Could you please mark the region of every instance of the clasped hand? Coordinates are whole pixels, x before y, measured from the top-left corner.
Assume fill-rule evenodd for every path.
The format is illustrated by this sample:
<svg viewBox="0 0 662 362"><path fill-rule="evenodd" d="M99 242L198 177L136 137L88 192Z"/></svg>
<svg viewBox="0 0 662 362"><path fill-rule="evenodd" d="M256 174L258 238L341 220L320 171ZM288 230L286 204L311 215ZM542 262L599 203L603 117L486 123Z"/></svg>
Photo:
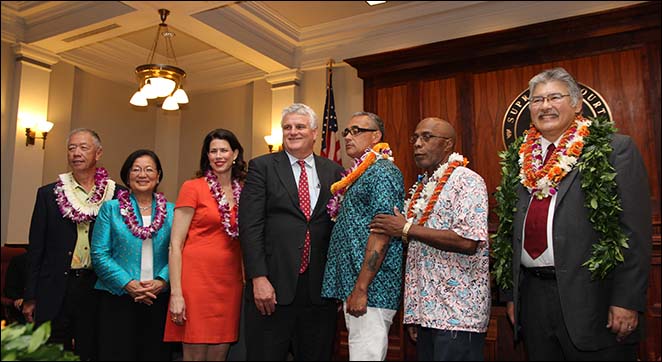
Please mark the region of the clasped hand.
<svg viewBox="0 0 662 362"><path fill-rule="evenodd" d="M158 295L165 287L165 281L161 280L151 280L143 281L131 280L125 287L125 289L130 296L134 299L134 302L143 303L151 306Z"/></svg>

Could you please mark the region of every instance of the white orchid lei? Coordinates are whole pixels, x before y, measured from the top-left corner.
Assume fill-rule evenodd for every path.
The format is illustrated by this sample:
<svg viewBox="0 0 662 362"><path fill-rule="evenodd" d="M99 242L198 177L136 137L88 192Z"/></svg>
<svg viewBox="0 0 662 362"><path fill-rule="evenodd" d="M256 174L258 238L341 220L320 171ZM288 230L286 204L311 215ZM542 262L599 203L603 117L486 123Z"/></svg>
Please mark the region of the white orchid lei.
<svg viewBox="0 0 662 362"><path fill-rule="evenodd" d="M405 202L406 215L409 222L417 221L418 225L423 225L427 220L431 211L438 200L439 195L453 171L460 166L465 166L469 163L461 154L453 152L449 157L448 161L440 165L431 176L425 175L419 176L418 180L412 187L409 192L410 196ZM427 183L422 183L427 177Z"/></svg>
<svg viewBox="0 0 662 362"><path fill-rule="evenodd" d="M82 201L79 199L75 192L76 183L71 172L58 175L59 179L54 188L57 203L62 216L71 220L76 223L87 222L93 221L96 217L100 208L101 204L105 201L112 199L115 189L115 182L108 178L108 173L103 167L98 167L94 175L95 183L93 190L93 195L86 200Z"/></svg>
<svg viewBox="0 0 662 362"><path fill-rule="evenodd" d="M218 207L221 217L222 223L227 234L232 238L237 238L239 234L238 221L238 211L235 217L237 221L233 226L231 222L231 212L229 203L227 198L221 187L217 177L212 170L207 170L205 177L211 193L218 203ZM234 178L231 183L234 202L238 210L240 195L242 188L240 183Z"/></svg>

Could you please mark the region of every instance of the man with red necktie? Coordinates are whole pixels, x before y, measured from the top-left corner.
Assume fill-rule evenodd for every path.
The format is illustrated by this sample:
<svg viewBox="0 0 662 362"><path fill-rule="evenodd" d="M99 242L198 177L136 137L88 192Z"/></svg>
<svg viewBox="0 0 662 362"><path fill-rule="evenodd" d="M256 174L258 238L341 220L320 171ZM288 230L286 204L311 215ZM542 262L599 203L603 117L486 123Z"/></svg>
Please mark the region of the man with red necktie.
<svg viewBox="0 0 662 362"><path fill-rule="evenodd" d="M342 167L332 161L314 154L313 147L317 133L317 115L308 105L296 103L283 110L282 121L284 151L268 154L251 160L240 203L240 237L247 281L245 318L248 360L286 360L291 346L295 360L331 360L336 320L336 302L321 297L321 287L330 235L333 224L326 211L326 204L331 197L330 186L341 177Z"/></svg>
<svg viewBox="0 0 662 362"><path fill-rule="evenodd" d="M614 133L612 124L599 119L588 120L582 116L582 93L574 78L564 68L553 68L535 76L529 81L531 118L532 124L519 151L520 164L507 166L518 177L517 199L512 206L516 209L512 224L512 290L504 289L508 315L515 326L515 338L522 337L530 360L635 360L637 356L637 342L643 338L642 318L645 309L651 253L651 216L648 177L640 154L630 137ZM620 238L628 245L624 247L614 240Z"/></svg>

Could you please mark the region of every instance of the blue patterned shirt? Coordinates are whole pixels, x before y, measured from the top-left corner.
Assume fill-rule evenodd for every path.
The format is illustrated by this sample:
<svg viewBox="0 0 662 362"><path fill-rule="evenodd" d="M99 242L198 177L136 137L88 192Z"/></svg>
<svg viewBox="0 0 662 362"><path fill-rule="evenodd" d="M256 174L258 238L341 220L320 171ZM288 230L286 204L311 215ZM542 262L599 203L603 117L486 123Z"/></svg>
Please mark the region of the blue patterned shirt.
<svg viewBox="0 0 662 362"><path fill-rule="evenodd" d="M368 237L370 233L368 225L377 214L393 214L393 207L403 210L404 191L403 178L399 169L391 161L380 159L367 169L363 175L347 190L332 232L322 289L322 297L338 299L345 301L351 293L360 272L364 259ZM379 270L368 288L368 306L372 307L397 310L400 302L402 279L402 244L400 238L391 238L389 248Z"/></svg>

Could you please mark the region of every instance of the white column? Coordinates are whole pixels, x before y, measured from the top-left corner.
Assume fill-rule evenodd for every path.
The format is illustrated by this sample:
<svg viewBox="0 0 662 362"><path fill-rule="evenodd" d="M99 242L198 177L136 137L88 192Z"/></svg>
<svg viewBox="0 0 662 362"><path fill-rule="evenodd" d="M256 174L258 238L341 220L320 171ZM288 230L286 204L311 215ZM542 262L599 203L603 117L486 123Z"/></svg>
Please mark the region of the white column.
<svg viewBox="0 0 662 362"><path fill-rule="evenodd" d="M166 111L159 108L156 113L156 118L154 152L159 156L164 173L164 177L162 181L158 186L158 191L163 192L168 200L175 203L178 193L179 156L181 131L180 129L182 111Z"/></svg>
<svg viewBox="0 0 662 362"><path fill-rule="evenodd" d="M22 121L28 118L47 121L50 77L51 66L60 60L56 55L41 49L23 44L18 44L14 49L16 56L16 65L13 94L13 103L9 120L8 134L14 134L16 137L8 137L8 150L14 154L8 157L10 163L10 174L2 177L10 180L8 209L2 212L3 222L7 221L7 234L2 243L27 243L30 221L37 189L42 185L45 152L54 148L47 143L46 148L42 149L43 140L37 139L34 145L26 146L25 129L22 125ZM54 145L60 151L63 145Z"/></svg>
<svg viewBox="0 0 662 362"><path fill-rule="evenodd" d="M265 79L271 86L272 93L271 112L271 125L272 133L281 129L281 114L283 109L294 103L300 102L300 82L303 74L297 69L292 69L269 74Z"/></svg>

